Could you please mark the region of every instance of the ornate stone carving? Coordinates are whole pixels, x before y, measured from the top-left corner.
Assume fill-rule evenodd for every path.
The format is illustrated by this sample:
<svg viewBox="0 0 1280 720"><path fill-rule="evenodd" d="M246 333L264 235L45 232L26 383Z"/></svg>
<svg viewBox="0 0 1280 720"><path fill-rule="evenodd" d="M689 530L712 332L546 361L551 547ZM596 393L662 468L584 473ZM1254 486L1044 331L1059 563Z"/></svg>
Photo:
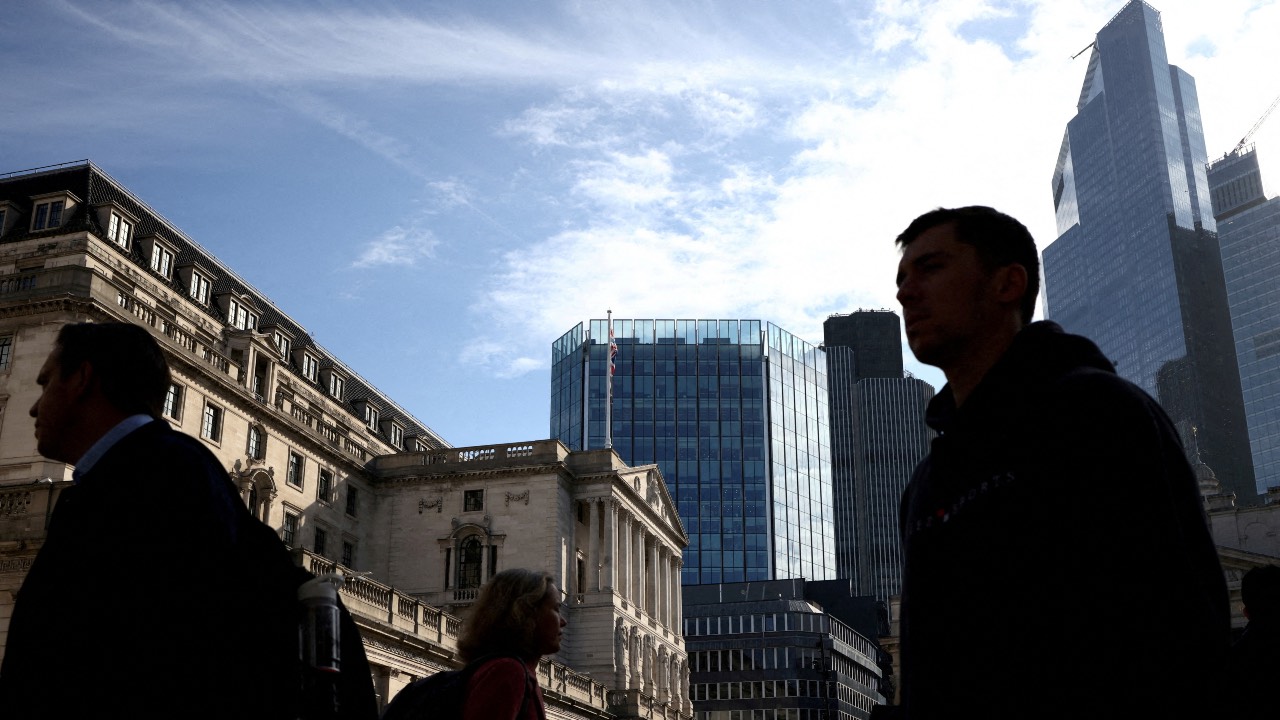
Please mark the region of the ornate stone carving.
<svg viewBox="0 0 1280 720"><path fill-rule="evenodd" d="M526 506L528 506L530 497L530 492L527 488L524 492L518 494L509 492L506 493L506 505L509 506L513 500L517 502L523 501Z"/></svg>
<svg viewBox="0 0 1280 720"><path fill-rule="evenodd" d="M665 645L658 647L657 656L656 672L657 690L657 696L660 701L665 702L669 700L669 670L668 653Z"/></svg>
<svg viewBox="0 0 1280 720"><path fill-rule="evenodd" d="M629 643L629 631L622 618L616 619L615 640L615 684L617 690L627 690L629 686L627 655L627 647Z"/></svg>
<svg viewBox="0 0 1280 720"><path fill-rule="evenodd" d="M442 512L443 496L440 496L433 500L429 501L425 499L420 499L418 505L418 511L420 515L427 509L435 508L437 513Z"/></svg>

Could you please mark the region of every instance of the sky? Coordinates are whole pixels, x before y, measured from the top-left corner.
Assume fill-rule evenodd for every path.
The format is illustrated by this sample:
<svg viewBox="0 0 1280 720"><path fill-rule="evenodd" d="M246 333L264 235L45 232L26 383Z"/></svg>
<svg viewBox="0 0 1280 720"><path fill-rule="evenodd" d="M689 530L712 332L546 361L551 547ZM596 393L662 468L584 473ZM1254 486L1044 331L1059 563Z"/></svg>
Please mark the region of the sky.
<svg viewBox="0 0 1280 720"><path fill-rule="evenodd" d="M826 316L862 309L896 309L894 237L918 214L938 206L988 204L1022 219L1043 247L1056 238L1050 181L1065 126L1074 113L1089 53L1071 59L1124 4L1118 0L876 0L711 0L600 2L200 2L9 0L0 16L0 60L8 100L0 111L0 173L89 158L273 301L331 353L456 447L548 438L550 344L580 321L599 318L749 318L770 321L817 345ZM1170 61L1196 77L1210 159L1231 150L1280 93L1280 0L1159 0ZM1254 135L1270 196L1280 192L1279 111ZM940 388L942 374L918 364L904 347L907 369Z"/></svg>

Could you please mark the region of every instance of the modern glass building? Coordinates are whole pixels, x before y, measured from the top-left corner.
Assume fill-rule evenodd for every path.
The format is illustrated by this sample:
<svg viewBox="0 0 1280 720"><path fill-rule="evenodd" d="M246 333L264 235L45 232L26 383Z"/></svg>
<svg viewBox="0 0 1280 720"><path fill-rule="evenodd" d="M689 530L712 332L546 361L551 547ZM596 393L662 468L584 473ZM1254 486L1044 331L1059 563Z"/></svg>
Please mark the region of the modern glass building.
<svg viewBox="0 0 1280 720"><path fill-rule="evenodd" d="M821 586L841 582L815 583L798 580L697 586L684 588L684 638L690 666L690 694L696 720L850 720L870 718L873 706L885 704L880 648L860 630L846 611L862 599L846 596L842 607L820 605L810 594Z"/></svg>
<svg viewBox="0 0 1280 720"><path fill-rule="evenodd" d="M917 464L929 453L932 432L925 423L925 409L935 390L924 381L905 375L902 364L900 317L890 311L861 311L850 314L831 316L824 324L824 346L827 356L831 421L836 523L837 568L840 577L852 580L857 592L886 602L901 589L902 557L898 526L900 498Z"/></svg>
<svg viewBox="0 0 1280 720"><path fill-rule="evenodd" d="M1208 177L1218 230L1240 374L1257 490L1261 494L1269 487L1280 485L1280 197L1265 198L1256 150L1251 147L1227 155L1209 166Z"/></svg>
<svg viewBox="0 0 1280 720"><path fill-rule="evenodd" d="M774 325L755 320L613 320L617 348L611 410L613 448L631 465L656 464L663 474L691 540L684 557L682 583L695 584L791 578L831 579L836 571L825 357L820 349ZM608 321L593 320L570 331L553 343L550 435L574 450L605 448L609 364Z"/></svg>
<svg viewBox="0 0 1280 720"><path fill-rule="evenodd" d="M1159 12L1142 1L1133 0L1117 13L1096 36L1075 116L1068 123L1052 181L1059 237L1043 252L1046 316L1097 342L1121 374L1157 397L1188 441L1194 432L1202 458L1243 502L1257 502L1242 401L1220 255L1205 171L1206 154L1194 78L1168 63Z"/></svg>

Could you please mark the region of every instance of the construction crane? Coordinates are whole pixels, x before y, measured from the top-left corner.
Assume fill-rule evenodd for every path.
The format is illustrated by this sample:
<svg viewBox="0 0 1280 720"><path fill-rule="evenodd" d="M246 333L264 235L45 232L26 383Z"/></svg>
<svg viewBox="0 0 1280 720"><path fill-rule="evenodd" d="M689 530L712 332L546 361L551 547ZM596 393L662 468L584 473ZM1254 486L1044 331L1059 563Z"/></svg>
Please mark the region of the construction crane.
<svg viewBox="0 0 1280 720"><path fill-rule="evenodd" d="M1245 146L1249 140L1256 132L1280 103L1280 96L1277 96L1258 120L1242 138L1234 149L1229 154L1238 154Z"/></svg>

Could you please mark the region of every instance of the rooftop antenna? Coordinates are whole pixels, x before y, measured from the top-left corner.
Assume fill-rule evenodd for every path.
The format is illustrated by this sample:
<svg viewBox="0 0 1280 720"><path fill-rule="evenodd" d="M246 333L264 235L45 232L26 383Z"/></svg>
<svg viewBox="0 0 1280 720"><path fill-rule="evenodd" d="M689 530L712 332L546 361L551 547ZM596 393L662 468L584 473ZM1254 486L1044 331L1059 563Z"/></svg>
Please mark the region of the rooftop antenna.
<svg viewBox="0 0 1280 720"><path fill-rule="evenodd" d="M1082 50L1071 56L1071 61L1077 58L1083 53L1091 48L1096 48L1096 39L1090 43L1082 49Z"/></svg>

